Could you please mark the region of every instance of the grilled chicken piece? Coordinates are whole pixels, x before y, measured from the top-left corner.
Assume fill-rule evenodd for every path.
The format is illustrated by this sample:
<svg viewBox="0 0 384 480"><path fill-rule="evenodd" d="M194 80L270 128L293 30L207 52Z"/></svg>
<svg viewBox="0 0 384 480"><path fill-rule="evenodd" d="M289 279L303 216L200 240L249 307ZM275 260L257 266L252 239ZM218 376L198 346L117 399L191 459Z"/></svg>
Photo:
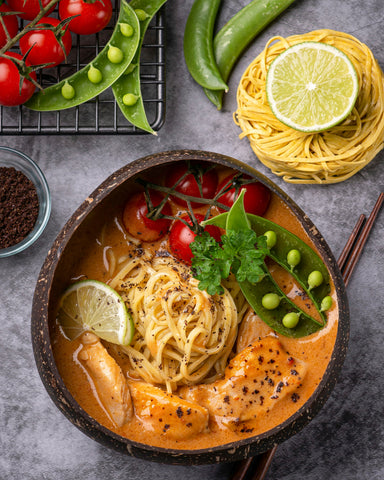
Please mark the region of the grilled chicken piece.
<svg viewBox="0 0 384 480"><path fill-rule="evenodd" d="M230 428L234 430L244 428L241 423L253 419L259 420L279 402L284 396L291 395L293 401L297 400L297 390L306 374L306 365L302 362L291 357L284 349L278 339L272 336L268 336L255 342L243 350L231 360L225 371L225 377L210 384L187 387L183 388L180 393L182 397L207 408L211 417L218 425Z"/></svg>
<svg viewBox="0 0 384 480"><path fill-rule="evenodd" d="M176 395L167 393L161 389L145 382L137 381L129 381L129 385L136 415L143 423L145 429L175 440L189 438L207 430L209 416L207 410L199 405L182 399Z"/></svg>
<svg viewBox="0 0 384 480"><path fill-rule="evenodd" d="M269 335L275 335L274 331L264 322L260 318L253 310L252 308L249 308L246 313L239 327L236 346L236 353L240 352L251 344Z"/></svg>
<svg viewBox="0 0 384 480"><path fill-rule="evenodd" d="M132 418L133 414L132 402L127 381L121 369L114 359L110 356L98 337L92 333L86 331L81 338L82 348L79 352L77 358L89 375L93 382L95 393L100 403L110 418L113 423L120 427L126 423Z"/></svg>

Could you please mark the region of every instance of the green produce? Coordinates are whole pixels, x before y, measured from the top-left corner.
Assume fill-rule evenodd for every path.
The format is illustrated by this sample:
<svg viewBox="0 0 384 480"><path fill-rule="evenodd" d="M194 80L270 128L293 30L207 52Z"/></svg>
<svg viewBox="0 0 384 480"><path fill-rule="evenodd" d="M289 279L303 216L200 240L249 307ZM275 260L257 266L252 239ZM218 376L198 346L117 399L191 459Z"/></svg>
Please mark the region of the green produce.
<svg viewBox="0 0 384 480"><path fill-rule="evenodd" d="M243 191L229 211L205 221L202 225L215 225L226 230L226 235L245 235L251 231L257 235L247 243L250 250L251 240L258 245L252 248L261 255L257 267L263 271L258 281L251 281L250 276L236 277L243 293L248 302L261 319L276 331L286 336L297 338L311 334L325 326L324 302L329 306L329 301L324 299L329 295L330 288L328 271L320 257L302 240L282 227L265 218L245 213L243 205ZM267 255L289 272L312 300L320 315L321 320L316 319L302 310L285 295L271 275L264 262L262 255ZM210 244L205 247L203 242L196 251L191 243L191 248L197 260L192 260L192 266L206 263L206 270L200 268L198 279L212 286L216 277L216 283L225 277L225 269L220 269L219 254L210 239ZM293 250L300 252L300 261L293 270L288 261L288 253ZM264 232L276 232L276 242L268 251L266 247L267 239ZM244 265L253 261L246 251L243 253ZM216 272L210 269L210 265L215 265ZM252 270L248 264L247 269ZM220 279L218 273L222 274ZM207 262L209 258L211 263Z"/></svg>
<svg viewBox="0 0 384 480"><path fill-rule="evenodd" d="M32 110L43 111L53 111L65 109L81 104L97 96L114 83L125 71L131 62L138 47L140 36L140 25L138 19L131 6L122 0L119 17L114 30L108 43L91 63L69 77L35 94L25 105ZM122 33L126 28L121 29L120 24L129 25L133 28L132 36L127 36Z"/></svg>
<svg viewBox="0 0 384 480"><path fill-rule="evenodd" d="M226 25L218 32L214 39L214 53L217 65L222 77L226 83L233 68L243 51L256 36L281 13L292 4L294 0L253 0L230 19ZM220 90L205 89L205 93L210 100L220 110L222 107L224 89Z"/></svg>
<svg viewBox="0 0 384 480"><path fill-rule="evenodd" d="M131 64L136 68L128 68L122 76L114 83L112 87L115 98L121 111L130 123L139 128L152 134L156 134L150 125L148 121L144 106L141 90L140 75L140 58L142 45L145 33L151 20L157 12L166 2L166 0L132 0L130 4L137 14L140 20L140 37L137 49ZM136 102L131 100L136 97Z"/></svg>
<svg viewBox="0 0 384 480"><path fill-rule="evenodd" d="M194 80L203 87L214 90L229 90L221 75L215 60L213 48L213 34L215 22L221 0L195 0L188 17L185 29L184 38L184 57L189 71Z"/></svg>

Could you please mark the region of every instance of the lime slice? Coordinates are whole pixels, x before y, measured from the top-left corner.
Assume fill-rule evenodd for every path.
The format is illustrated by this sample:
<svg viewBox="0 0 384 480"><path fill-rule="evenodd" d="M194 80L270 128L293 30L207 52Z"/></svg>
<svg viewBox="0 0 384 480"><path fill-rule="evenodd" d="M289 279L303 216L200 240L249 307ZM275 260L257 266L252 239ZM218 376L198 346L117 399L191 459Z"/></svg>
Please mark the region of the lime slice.
<svg viewBox="0 0 384 480"><path fill-rule="evenodd" d="M75 338L85 331L91 331L101 338L112 343L126 345L131 342L134 332L134 325L131 317L123 300L117 292L107 285L101 282L93 280L84 280L75 283L68 288L64 293L60 301L58 313L58 320L66 337L71 340Z"/></svg>
<svg viewBox="0 0 384 480"><path fill-rule="evenodd" d="M357 75L352 63L344 53L335 47L319 42L303 42L290 47L278 56L272 63L267 73L266 86L267 99L273 113L281 122L294 129L305 132L316 132L325 130L338 124L348 116L354 107L359 91L359 84Z"/></svg>

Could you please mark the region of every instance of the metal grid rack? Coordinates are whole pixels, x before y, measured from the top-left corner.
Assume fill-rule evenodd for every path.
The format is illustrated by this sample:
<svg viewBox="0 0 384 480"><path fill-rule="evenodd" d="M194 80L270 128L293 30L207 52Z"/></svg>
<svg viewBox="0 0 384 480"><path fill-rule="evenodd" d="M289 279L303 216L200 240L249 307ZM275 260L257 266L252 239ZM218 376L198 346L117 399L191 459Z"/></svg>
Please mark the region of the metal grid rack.
<svg viewBox="0 0 384 480"><path fill-rule="evenodd" d="M51 112L38 112L30 110L24 106L14 107L0 107L0 135L30 135L47 134L52 135L67 134L145 134L147 133L130 124L121 112L114 98L111 87L99 96L88 102L66 110ZM160 130L165 118L165 20L164 6L153 19L146 33L141 52L140 69L142 96L148 120L154 131ZM90 62L106 44L111 35L115 22L111 22L110 26L97 34L84 36L72 35L73 45L67 61L57 67L41 71L38 80L43 88L55 83L79 70ZM114 7L114 19L117 20L119 0L113 1ZM55 12L51 16L58 16Z"/></svg>

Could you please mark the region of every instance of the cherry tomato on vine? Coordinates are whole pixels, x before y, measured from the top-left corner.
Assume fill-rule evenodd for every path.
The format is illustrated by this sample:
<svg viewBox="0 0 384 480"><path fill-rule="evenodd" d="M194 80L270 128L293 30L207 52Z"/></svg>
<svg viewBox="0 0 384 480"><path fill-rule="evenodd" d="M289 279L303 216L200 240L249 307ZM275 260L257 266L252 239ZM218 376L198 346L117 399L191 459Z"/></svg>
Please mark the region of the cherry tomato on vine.
<svg viewBox="0 0 384 480"><path fill-rule="evenodd" d="M218 180L216 172L211 169L204 173L201 178L202 196L197 181L192 173L188 174L178 185L175 190L180 193L190 196L201 198L212 198L215 196ZM173 187L182 176L187 172L188 168L187 164L180 164L173 167L166 179L166 186L169 188ZM187 206L187 202L173 195L171 199L180 205ZM191 202L192 207L197 207L203 204L196 202Z"/></svg>
<svg viewBox="0 0 384 480"><path fill-rule="evenodd" d="M191 266L193 255L189 245L194 241L196 234L186 225L180 220L176 220L171 228L168 241L170 249L174 256L185 263ZM221 242L221 231L217 226L209 225L204 228L204 231L208 232L217 242ZM188 215L184 215L180 217L192 226L192 222ZM200 223L204 220L204 216L199 214L195 214L196 220Z"/></svg>
<svg viewBox="0 0 384 480"><path fill-rule="evenodd" d="M8 39L6 33L7 31L11 39L13 37L18 33L18 20L16 15L3 15L2 17L6 30L0 23L0 49L6 44ZM5 4L0 5L0 12L9 12L13 11Z"/></svg>
<svg viewBox="0 0 384 480"><path fill-rule="evenodd" d="M168 232L171 222L169 219L161 218L154 220L147 218L148 210L144 192L139 192L130 198L126 204L123 211L123 224L129 234L143 241L148 242L159 240L162 237ZM159 205L163 199L163 197L158 191L150 190L149 194L152 203L155 207ZM162 213L165 215L172 215L172 210L167 202L162 209Z"/></svg>
<svg viewBox="0 0 384 480"><path fill-rule="evenodd" d="M244 207L246 212L255 215L262 216L266 211L269 205L271 197L271 192L265 185L256 181L242 186L238 189L238 193L244 189L246 190L244 197ZM218 198L218 202L219 202L229 207L231 207L237 197L236 192L236 188L234 187ZM231 174L224 179L220 184L217 191L219 192L222 188L232 180L235 175ZM251 177L247 175L243 175L243 179L251 179Z"/></svg>
<svg viewBox="0 0 384 480"><path fill-rule="evenodd" d="M112 16L112 4L110 0L60 0L59 7L59 15L62 20L72 16L78 16L69 22L69 29L74 33L82 35L94 34L104 29L108 24Z"/></svg>
<svg viewBox="0 0 384 480"><path fill-rule="evenodd" d="M41 28L32 30L21 38L19 43L21 51L23 55L32 47L33 47L28 55L28 59L32 65L49 64L44 68L48 68L56 66L65 60L65 56L64 51L53 31L48 29ZM64 26L57 33L61 38L67 56L72 48L72 39L69 30ZM58 19L50 17L44 17L35 25L46 24L57 28L60 23Z"/></svg>
<svg viewBox="0 0 384 480"><path fill-rule="evenodd" d="M21 92L20 89L20 74L17 67L12 60L4 57L0 57L0 104L4 106L15 106L23 104L31 97L35 90L35 87L32 82L24 78L22 82ZM7 55L17 59L22 60L22 56L14 52L7 52ZM31 71L30 76L36 81L36 74ZM29 64L27 60L26 62L27 66Z"/></svg>
<svg viewBox="0 0 384 480"><path fill-rule="evenodd" d="M29 20L33 20L40 12L40 5L39 0L7 0L7 2L12 11L21 12L21 13L17 15L24 19ZM43 8L47 6L51 0L42 0L42 4ZM55 6L54 6L45 14L48 15L54 10Z"/></svg>

